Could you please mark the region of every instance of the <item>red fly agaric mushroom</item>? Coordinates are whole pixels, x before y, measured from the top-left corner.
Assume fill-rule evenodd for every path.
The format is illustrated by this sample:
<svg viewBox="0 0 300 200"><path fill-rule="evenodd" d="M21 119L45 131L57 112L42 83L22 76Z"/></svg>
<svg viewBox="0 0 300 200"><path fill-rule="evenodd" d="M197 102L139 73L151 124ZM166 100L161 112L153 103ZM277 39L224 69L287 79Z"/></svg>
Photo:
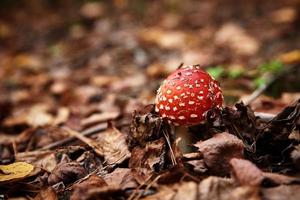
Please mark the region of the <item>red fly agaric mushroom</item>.
<svg viewBox="0 0 300 200"><path fill-rule="evenodd" d="M206 112L211 109L216 107L219 108L222 106L223 100L223 96L218 82L212 78L209 74L199 68L198 64L194 66L189 66L181 68L177 70L173 73L167 77L167 78L160 87L157 92L155 110L164 118L166 118L170 121L175 125L181 125L185 126L194 125L204 121L206 117Z"/></svg>

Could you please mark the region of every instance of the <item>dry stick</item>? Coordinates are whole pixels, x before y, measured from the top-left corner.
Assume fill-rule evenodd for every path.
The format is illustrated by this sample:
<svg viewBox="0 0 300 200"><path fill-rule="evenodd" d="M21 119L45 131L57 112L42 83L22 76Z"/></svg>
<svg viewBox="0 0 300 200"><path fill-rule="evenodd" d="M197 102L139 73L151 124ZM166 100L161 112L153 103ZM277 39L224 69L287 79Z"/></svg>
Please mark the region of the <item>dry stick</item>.
<svg viewBox="0 0 300 200"><path fill-rule="evenodd" d="M169 138L163 130L163 132L164 136L166 140L166 141L171 153L171 156L172 164L175 165L177 164L175 155L174 154L172 147L170 143L170 139Z"/></svg>
<svg viewBox="0 0 300 200"><path fill-rule="evenodd" d="M139 194L133 199L136 200L141 199L139 198L143 195L144 191L145 193L148 189L149 191L149 189L153 184L155 182L162 176L160 175L158 175L155 179L148 184L143 192L143 193L137 193Z"/></svg>
<svg viewBox="0 0 300 200"><path fill-rule="evenodd" d="M70 137L63 139L50 144L43 147L43 148L37 150L47 150L54 149L58 147L69 143L75 140L77 138L73 137ZM108 127L107 123L102 123L98 125L97 125L83 131L82 131L81 135L86 136L87 136L103 131Z"/></svg>
<svg viewBox="0 0 300 200"><path fill-rule="evenodd" d="M75 137L89 146L95 151L97 155L102 156L103 156L103 152L99 150L99 149L90 138L88 138L82 134L67 127L63 127L63 129L67 131L69 135Z"/></svg>

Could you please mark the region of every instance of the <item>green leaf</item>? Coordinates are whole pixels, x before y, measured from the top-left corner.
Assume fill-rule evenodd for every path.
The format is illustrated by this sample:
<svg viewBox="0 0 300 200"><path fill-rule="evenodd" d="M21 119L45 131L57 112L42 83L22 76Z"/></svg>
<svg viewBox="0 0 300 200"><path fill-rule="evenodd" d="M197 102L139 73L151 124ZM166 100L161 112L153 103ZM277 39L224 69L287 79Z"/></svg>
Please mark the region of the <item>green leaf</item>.
<svg viewBox="0 0 300 200"><path fill-rule="evenodd" d="M230 79L234 79L238 78L244 74L244 70L240 68L231 68L233 69L229 69L227 73L227 74Z"/></svg>
<svg viewBox="0 0 300 200"><path fill-rule="evenodd" d="M224 70L223 66L219 65L218 66L212 67L207 68L206 70L208 74L209 74L216 79L218 79L224 74Z"/></svg>
<svg viewBox="0 0 300 200"><path fill-rule="evenodd" d="M259 78L254 79L254 83L256 88L261 87L263 85L265 85L267 80L266 79L262 77L257 77Z"/></svg>
<svg viewBox="0 0 300 200"><path fill-rule="evenodd" d="M259 66L259 71L263 72L262 73L266 72L277 73L282 71L283 69L283 65L284 67L283 63L277 60L272 60L274 61L271 61L267 63L265 63Z"/></svg>

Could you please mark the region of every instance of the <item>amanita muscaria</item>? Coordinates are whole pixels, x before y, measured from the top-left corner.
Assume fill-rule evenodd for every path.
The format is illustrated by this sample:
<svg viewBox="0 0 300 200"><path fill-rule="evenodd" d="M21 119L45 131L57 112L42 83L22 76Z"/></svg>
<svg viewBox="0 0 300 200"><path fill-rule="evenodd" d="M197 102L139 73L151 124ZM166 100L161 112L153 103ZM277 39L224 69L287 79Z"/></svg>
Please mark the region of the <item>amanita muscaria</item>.
<svg viewBox="0 0 300 200"><path fill-rule="evenodd" d="M158 90L157 93L155 105L155 109L162 117L167 119L175 125L181 125L185 126L194 125L202 122L205 120L207 111L215 107L220 108L223 102L223 96L218 82L212 78L209 74L202 70L197 64L193 66L189 66L183 67L177 70L167 77Z"/></svg>

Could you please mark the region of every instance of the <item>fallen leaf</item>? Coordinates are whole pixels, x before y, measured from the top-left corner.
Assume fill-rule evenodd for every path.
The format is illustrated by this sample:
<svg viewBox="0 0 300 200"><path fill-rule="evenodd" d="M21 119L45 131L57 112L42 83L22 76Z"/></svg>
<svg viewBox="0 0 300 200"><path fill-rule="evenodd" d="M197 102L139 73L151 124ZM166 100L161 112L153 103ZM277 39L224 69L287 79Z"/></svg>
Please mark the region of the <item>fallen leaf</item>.
<svg viewBox="0 0 300 200"><path fill-rule="evenodd" d="M198 187L199 189L199 193L198 199L205 200L261 200L258 188L254 187L237 187L235 182L232 179L222 178L210 176L210 177L205 179L200 183Z"/></svg>
<svg viewBox="0 0 300 200"><path fill-rule="evenodd" d="M126 135L115 128L109 128L104 132L98 135L95 141L97 145L97 146L101 151L108 165L109 164L118 164L129 158L131 154L130 153L128 149L128 147L126 143Z"/></svg>
<svg viewBox="0 0 300 200"><path fill-rule="evenodd" d="M21 179L26 177L33 171L34 167L33 165L23 162L17 162L7 165L0 165L0 183L2 182L13 181Z"/></svg>
<svg viewBox="0 0 300 200"><path fill-rule="evenodd" d="M38 194L35 196L34 200L56 200L58 199L57 195L55 191L52 187L48 187L48 188L40 190Z"/></svg>
<svg viewBox="0 0 300 200"><path fill-rule="evenodd" d="M73 192L70 198L72 200L82 200L86 199L85 196L87 192L88 194L90 189L91 190L95 188L99 188L107 186L107 184L101 177L94 175L92 175L86 180L80 183L77 183L72 187L74 191Z"/></svg>
<svg viewBox="0 0 300 200"><path fill-rule="evenodd" d="M256 53L259 50L260 46L259 41L248 33L247 32L247 31L237 24L229 22L230 23L225 23L216 33L215 38L215 42L219 45L224 46L228 46L237 53L243 55L252 55Z"/></svg>
<svg viewBox="0 0 300 200"><path fill-rule="evenodd" d="M242 158L243 156L244 146L242 141L235 136L227 133L219 133L221 134L216 134L211 138L207 140L198 142L194 146L198 148L198 151L202 154L204 162L208 169L210 173L224 175L229 174L230 168L229 161L233 158Z"/></svg>
<svg viewBox="0 0 300 200"><path fill-rule="evenodd" d="M144 168L151 171L159 171L163 168L164 160L164 152L165 147L164 138L155 141L147 142L144 148L138 146L133 149L131 155L131 157L129 161L129 168L141 169Z"/></svg>
<svg viewBox="0 0 300 200"><path fill-rule="evenodd" d="M293 200L299 200L300 198L300 192L299 194L300 189L300 185L292 185L288 186L286 185L282 185L277 187L271 188L262 189L261 194L262 192L262 198L265 200L280 200L284 199Z"/></svg>
<svg viewBox="0 0 300 200"><path fill-rule="evenodd" d="M70 162L68 163L62 163L57 165L51 173L48 178L48 181L49 185L53 185L60 182L63 182L64 184L68 184L73 182L86 175L86 171L79 163L75 162Z"/></svg>
<svg viewBox="0 0 300 200"><path fill-rule="evenodd" d="M247 160L235 158L234 158L230 160L230 163L233 169L232 171L233 175L241 185L256 186L260 186L264 178L262 171L254 165L254 164Z"/></svg>

